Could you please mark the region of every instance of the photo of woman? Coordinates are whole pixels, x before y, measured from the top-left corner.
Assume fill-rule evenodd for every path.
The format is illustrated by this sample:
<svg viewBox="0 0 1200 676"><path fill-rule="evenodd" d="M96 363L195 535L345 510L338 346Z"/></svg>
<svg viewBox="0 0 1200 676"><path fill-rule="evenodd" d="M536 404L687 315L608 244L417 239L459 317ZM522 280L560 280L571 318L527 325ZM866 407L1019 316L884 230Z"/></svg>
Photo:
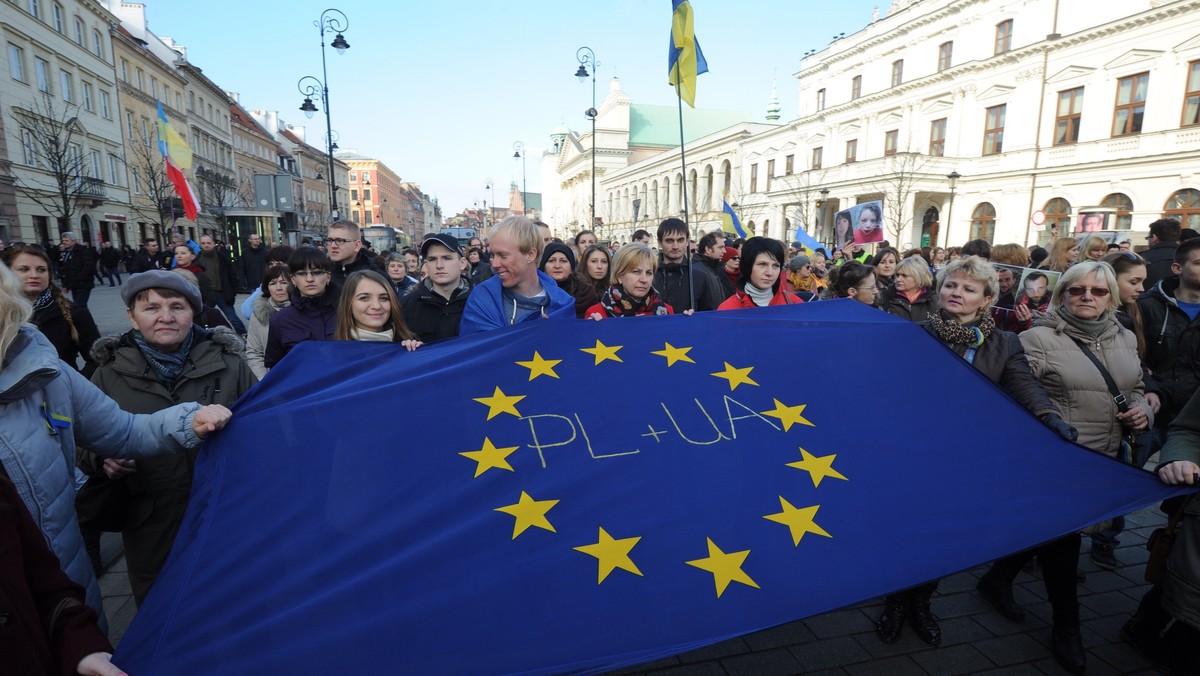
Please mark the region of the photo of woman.
<svg viewBox="0 0 1200 676"><path fill-rule="evenodd" d="M835 216L835 241L834 248L839 250L846 245L850 241L852 234L852 220L851 211L847 210L838 212Z"/></svg>
<svg viewBox="0 0 1200 676"><path fill-rule="evenodd" d="M882 218L882 203L877 201L857 205L852 211L855 216L853 234L853 241L857 244L875 243L883 240L884 236Z"/></svg>

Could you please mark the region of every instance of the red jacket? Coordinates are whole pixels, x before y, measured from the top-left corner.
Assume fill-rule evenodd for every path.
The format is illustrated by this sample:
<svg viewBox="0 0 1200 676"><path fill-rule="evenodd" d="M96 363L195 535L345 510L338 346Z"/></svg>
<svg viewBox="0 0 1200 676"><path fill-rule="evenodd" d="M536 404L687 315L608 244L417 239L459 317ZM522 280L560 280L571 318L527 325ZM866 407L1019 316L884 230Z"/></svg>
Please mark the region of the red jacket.
<svg viewBox="0 0 1200 676"><path fill-rule="evenodd" d="M739 289L730 297L718 306L717 310L728 310L753 307L758 307L744 290ZM804 302L799 297L783 288L783 283L770 302L769 306L779 305L794 304Z"/></svg>

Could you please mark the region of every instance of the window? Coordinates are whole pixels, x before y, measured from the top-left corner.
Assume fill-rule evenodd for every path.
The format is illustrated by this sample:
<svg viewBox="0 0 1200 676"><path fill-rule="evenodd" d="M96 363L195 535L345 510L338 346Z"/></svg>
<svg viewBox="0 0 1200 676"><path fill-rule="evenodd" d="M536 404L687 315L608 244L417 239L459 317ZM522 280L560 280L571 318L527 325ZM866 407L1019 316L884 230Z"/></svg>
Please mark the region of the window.
<svg viewBox="0 0 1200 676"><path fill-rule="evenodd" d="M128 82L128 63L126 59L122 58L120 61L120 79L125 82Z"/></svg>
<svg viewBox="0 0 1200 676"><path fill-rule="evenodd" d="M102 116L106 119L111 119L110 101L110 97L107 91L101 89L100 94L100 111Z"/></svg>
<svg viewBox="0 0 1200 676"><path fill-rule="evenodd" d="M101 34L98 30L92 30L92 52L98 57L102 59L104 58L102 38Z"/></svg>
<svg viewBox="0 0 1200 676"><path fill-rule="evenodd" d="M50 89L48 72L49 66L48 62L35 56L35 73L38 90L42 92L49 93Z"/></svg>
<svg viewBox="0 0 1200 676"><path fill-rule="evenodd" d="M943 118L931 121L930 141L929 152L930 156L944 156L947 118Z"/></svg>
<svg viewBox="0 0 1200 676"><path fill-rule="evenodd" d="M753 164L750 168L750 192L753 193L757 192L758 176L758 164Z"/></svg>
<svg viewBox="0 0 1200 676"><path fill-rule="evenodd" d="M138 169L135 167L130 169L131 174L133 179L134 194L141 194L142 190L141 181Z"/></svg>
<svg viewBox="0 0 1200 676"><path fill-rule="evenodd" d="M188 92L188 108L187 106L188 111L194 111L195 105L195 96L194 92Z"/></svg>
<svg viewBox="0 0 1200 676"><path fill-rule="evenodd" d="M136 140L133 112L126 110L125 115L126 121L127 135L129 140Z"/></svg>
<svg viewBox="0 0 1200 676"><path fill-rule="evenodd" d="M996 218L996 211L992 204L985 202L977 205L973 212L970 231L970 239L983 239L991 242L994 231L994 227Z"/></svg>
<svg viewBox="0 0 1200 676"><path fill-rule="evenodd" d="M84 35L84 29L82 21L77 17L73 19L74 36L74 40L79 46L84 47L86 46Z"/></svg>
<svg viewBox="0 0 1200 676"><path fill-rule="evenodd" d="M1004 127L1006 111L1006 104L986 108L985 130L982 155L990 155L1002 152Z"/></svg>
<svg viewBox="0 0 1200 676"><path fill-rule="evenodd" d="M896 87L903 83L903 59L892 62L891 77L891 86Z"/></svg>
<svg viewBox="0 0 1200 676"><path fill-rule="evenodd" d="M898 130L892 130L885 133L884 156L894 155L897 153L898 139Z"/></svg>
<svg viewBox="0 0 1200 676"><path fill-rule="evenodd" d="M27 129L21 129L20 134L24 164L31 166L37 166L37 156L35 148L33 136L31 131Z"/></svg>
<svg viewBox="0 0 1200 676"><path fill-rule="evenodd" d="M52 17L54 29L61 34L65 33L65 28L63 8L57 1L52 7Z"/></svg>
<svg viewBox="0 0 1200 676"><path fill-rule="evenodd" d="M792 175L794 172L794 155L787 155L785 158L785 175Z"/></svg>
<svg viewBox="0 0 1200 676"><path fill-rule="evenodd" d="M357 182L357 172L353 171L349 171L349 181L352 182Z"/></svg>
<svg viewBox="0 0 1200 676"><path fill-rule="evenodd" d="M1073 88L1059 93L1055 128L1054 145L1072 144L1078 142L1079 130L1083 100L1084 87Z"/></svg>
<svg viewBox="0 0 1200 676"><path fill-rule="evenodd" d="M814 147L812 151L811 169L822 169L823 151L823 147Z"/></svg>
<svg viewBox="0 0 1200 676"><path fill-rule="evenodd" d="M1192 61L1188 67L1188 73L1181 126L1188 126L1200 124L1200 61Z"/></svg>
<svg viewBox="0 0 1200 676"><path fill-rule="evenodd" d="M99 150L91 150L89 153L89 165L88 170L92 177L99 180L103 180L101 160L101 156Z"/></svg>
<svg viewBox="0 0 1200 676"><path fill-rule="evenodd" d="M41 7L40 0L29 0L28 5L29 11L32 16L37 19L41 19Z"/></svg>
<svg viewBox="0 0 1200 676"><path fill-rule="evenodd" d="M851 101L861 97L862 76L858 75L852 79L851 94Z"/></svg>
<svg viewBox="0 0 1200 676"><path fill-rule="evenodd" d="M213 122L213 106L210 104L208 104L207 109L207 119L211 122Z"/></svg>
<svg viewBox="0 0 1200 676"><path fill-rule="evenodd" d="M175 107L178 109L183 109L182 98L182 94L176 91L175 97L176 103Z"/></svg>
<svg viewBox="0 0 1200 676"><path fill-rule="evenodd" d="M775 160L772 159L767 161L767 167L765 183L765 189L768 193L771 189L772 178L775 176Z"/></svg>
<svg viewBox="0 0 1200 676"><path fill-rule="evenodd" d="M90 112L94 112L93 89L91 83L85 82L81 82L82 103L85 109Z"/></svg>
<svg viewBox="0 0 1200 676"><path fill-rule="evenodd" d="M149 132L149 119L143 116L140 121L140 129L143 145L148 147L150 145L151 139Z"/></svg>
<svg viewBox="0 0 1200 676"><path fill-rule="evenodd" d="M110 154L108 155L109 175L109 183L113 185L121 185L119 178L120 174L119 169L119 161L116 155Z"/></svg>
<svg viewBox="0 0 1200 676"><path fill-rule="evenodd" d="M1042 209L1046 219L1044 225L1048 228L1055 228L1060 236L1067 236L1067 233L1071 232L1071 215L1072 207L1068 200L1061 198L1053 198L1046 203Z"/></svg>
<svg viewBox="0 0 1200 676"><path fill-rule="evenodd" d="M373 224L372 212L368 210L364 214L365 220L365 224Z"/></svg>
<svg viewBox="0 0 1200 676"><path fill-rule="evenodd" d="M948 41L940 45L938 49L938 54L937 71L941 72L950 68L952 65L953 41Z"/></svg>
<svg viewBox="0 0 1200 676"><path fill-rule="evenodd" d="M845 163L852 163L856 161L857 145L857 139L846 141L845 158Z"/></svg>
<svg viewBox="0 0 1200 676"><path fill-rule="evenodd" d="M136 88L140 91L144 91L144 71L140 68L135 69L135 84Z"/></svg>
<svg viewBox="0 0 1200 676"><path fill-rule="evenodd" d="M356 201L358 200L358 189L356 189L352 188L350 192L351 192L351 196L350 199Z"/></svg>
<svg viewBox="0 0 1200 676"><path fill-rule="evenodd" d="M159 97L159 86L157 78L151 76L151 97L157 100Z"/></svg>
<svg viewBox="0 0 1200 676"><path fill-rule="evenodd" d="M363 190L363 200L369 203L372 199L371 191L369 188Z"/></svg>
<svg viewBox="0 0 1200 676"><path fill-rule="evenodd" d="M1192 189L1186 189L1175 192L1165 205L1164 217L1178 219L1181 223L1182 227L1195 229L1200 227L1200 190Z"/></svg>
<svg viewBox="0 0 1200 676"><path fill-rule="evenodd" d="M1119 136L1140 133L1144 115L1146 95L1148 83L1148 72L1119 79L1112 135Z"/></svg>
<svg viewBox="0 0 1200 676"><path fill-rule="evenodd" d="M352 213L353 222L357 224L358 223L360 222L360 218L359 213L356 209Z"/></svg>
<svg viewBox="0 0 1200 676"><path fill-rule="evenodd" d="M1009 19L996 25L995 36L994 54L999 55L1007 52L1011 50L1011 44L1013 24L1013 20Z"/></svg>
<svg viewBox="0 0 1200 676"><path fill-rule="evenodd" d="M1106 196L1101 202L1101 206L1108 207L1116 209L1116 229L1121 230L1128 230L1132 228L1132 218L1133 204L1131 199L1126 195L1122 193L1114 193Z"/></svg>
<svg viewBox="0 0 1200 676"><path fill-rule="evenodd" d="M11 43L8 43L8 55L10 67L10 74L13 79L22 82L27 82L24 71L23 49Z"/></svg>
<svg viewBox="0 0 1200 676"><path fill-rule="evenodd" d="M73 102L73 91L71 75L66 71L60 69L60 94L64 101L69 102Z"/></svg>
<svg viewBox="0 0 1200 676"><path fill-rule="evenodd" d="M817 91L817 100L816 105L818 111L825 109L826 97L826 91L823 87Z"/></svg>

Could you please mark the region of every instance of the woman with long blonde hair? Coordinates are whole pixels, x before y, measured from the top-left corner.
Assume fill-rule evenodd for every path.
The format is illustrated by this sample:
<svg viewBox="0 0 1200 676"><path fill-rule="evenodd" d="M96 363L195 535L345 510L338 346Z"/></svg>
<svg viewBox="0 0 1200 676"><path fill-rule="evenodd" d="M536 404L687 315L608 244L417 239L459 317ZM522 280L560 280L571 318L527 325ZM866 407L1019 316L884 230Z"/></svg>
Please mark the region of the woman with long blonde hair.
<svg viewBox="0 0 1200 676"><path fill-rule="evenodd" d="M1078 261L1080 253L1080 245L1076 239L1069 237L1061 237L1054 240L1045 261L1038 267L1042 269L1063 272Z"/></svg>

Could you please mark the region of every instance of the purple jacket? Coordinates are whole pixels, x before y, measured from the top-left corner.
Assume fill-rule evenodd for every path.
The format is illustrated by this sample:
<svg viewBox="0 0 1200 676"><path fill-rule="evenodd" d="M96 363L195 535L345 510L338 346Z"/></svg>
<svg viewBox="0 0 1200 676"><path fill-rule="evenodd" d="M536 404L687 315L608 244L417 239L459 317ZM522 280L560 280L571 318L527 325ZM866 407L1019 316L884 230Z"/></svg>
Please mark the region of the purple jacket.
<svg viewBox="0 0 1200 676"><path fill-rule="evenodd" d="M273 367L298 343L310 340L328 341L333 339L336 327L337 288L330 285L322 296L315 298L302 297L293 290L291 305L274 314L270 320L267 341L264 352L264 364L268 369Z"/></svg>

